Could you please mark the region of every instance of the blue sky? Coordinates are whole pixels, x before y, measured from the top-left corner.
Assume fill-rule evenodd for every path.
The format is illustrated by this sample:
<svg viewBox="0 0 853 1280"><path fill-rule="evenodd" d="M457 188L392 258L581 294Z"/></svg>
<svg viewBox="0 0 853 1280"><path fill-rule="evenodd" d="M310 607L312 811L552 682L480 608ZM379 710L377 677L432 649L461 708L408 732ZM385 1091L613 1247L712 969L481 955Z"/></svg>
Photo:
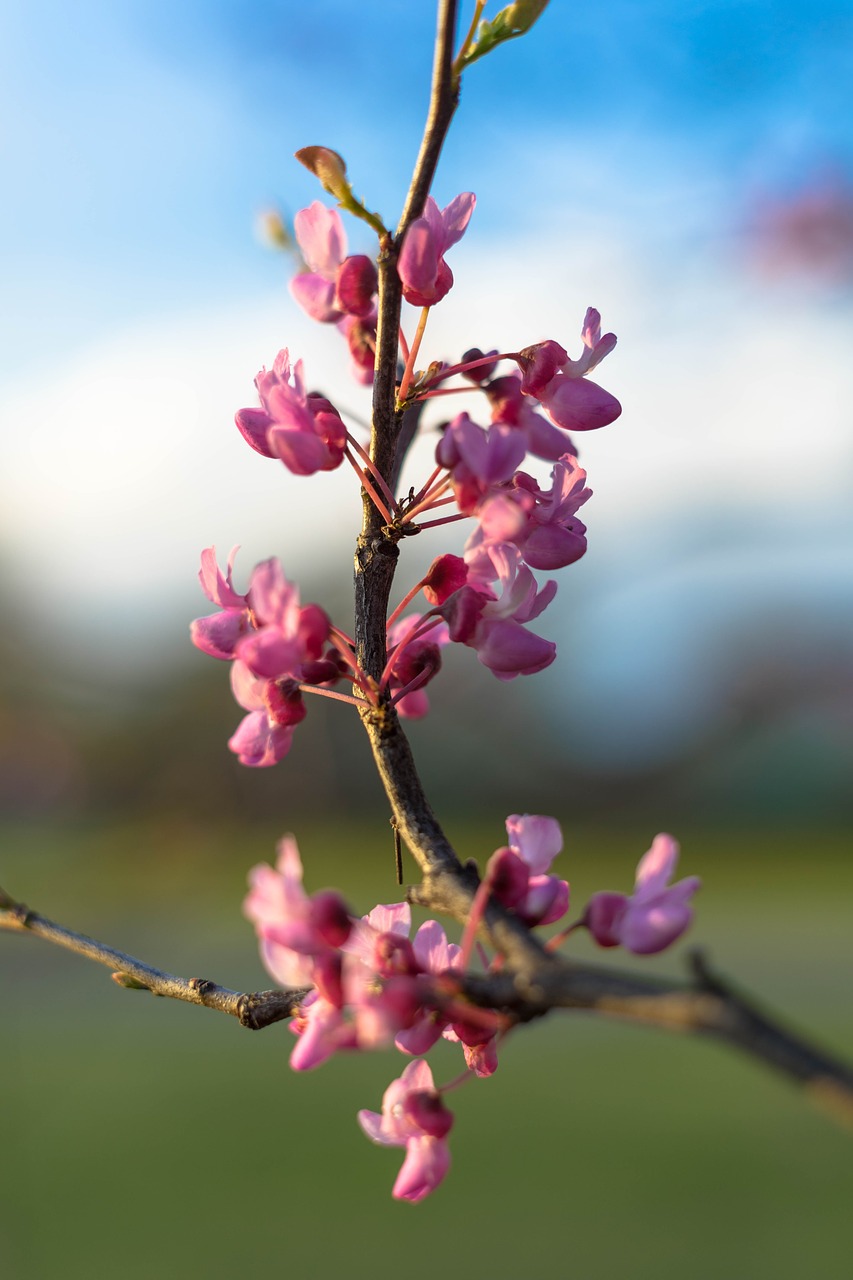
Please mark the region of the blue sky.
<svg viewBox="0 0 853 1280"><path fill-rule="evenodd" d="M34 615L57 617L82 641L94 617L104 650L167 633L184 643L181 620L201 607L193 575L200 546L243 542L247 562L278 552L295 574L311 571L313 552L349 544L358 509L343 478L297 482L245 451L231 426L234 409L252 402L251 377L287 343L354 409L364 402L333 367L338 349L289 303L284 264L256 242L251 230L257 210L276 202L292 213L320 194L291 153L318 141L344 153L358 193L393 222L408 182L426 103L434 12L426 0L368 4L129 0L62 6L52 0L5 0L0 45L0 153L8 194L0 209L3 305L0 321L0 561L11 587L29 593ZM636 686L652 656L696 686L689 618L736 615L744 599L812 598L816 563L835 565L819 599L851 598L841 549L850 549L851 280L761 275L744 247L744 232L761 197L792 198L829 174L847 184L853 171L853 7L848 3L627 3L581 7L554 0L535 30L471 69L435 188L441 204L465 188L478 192L478 211L453 260L458 285L431 326L437 352L555 337L571 348L586 305L596 304L621 340L600 378L626 405L621 423L583 443L593 489L590 555L561 589L590 637L588 687ZM599 633L619 631L619 599L637 622L636 642L607 663ZM306 545L300 534L319 502L343 505L342 523ZM747 576L719 574L725 556L756 566ZM797 570L785 574L792 527L796 528ZM351 243L369 247L357 226Z"/></svg>

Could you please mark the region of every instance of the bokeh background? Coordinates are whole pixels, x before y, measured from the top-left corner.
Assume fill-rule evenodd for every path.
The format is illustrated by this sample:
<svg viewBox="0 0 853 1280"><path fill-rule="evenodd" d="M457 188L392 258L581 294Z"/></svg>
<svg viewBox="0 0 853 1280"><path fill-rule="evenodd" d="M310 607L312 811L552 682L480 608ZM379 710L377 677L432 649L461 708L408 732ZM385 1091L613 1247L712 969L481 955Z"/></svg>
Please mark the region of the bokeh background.
<svg viewBox="0 0 853 1280"><path fill-rule="evenodd" d="M619 422L580 441L591 484L589 555L566 573L541 629L559 642L560 661L540 676L499 687L468 651L451 655L413 740L436 807L465 856L487 857L510 810L556 813L567 835L562 867L579 904L597 887L629 887L635 861L661 827L682 837L684 870L705 880L694 937L728 970L842 1051L853 1052L851 811L853 623L853 364L853 15L848 4L614 2L605 11L554 3L533 32L471 69L434 189L440 204L471 188L479 206L451 261L458 285L429 321L426 355L451 359L472 345L510 349L552 336L574 352L585 307L595 304L620 340L599 378L625 405ZM360 909L394 897L387 815L353 716L317 698L286 762L271 772L240 769L223 745L239 718L223 668L188 645L187 620L208 610L195 578L201 547L242 545L237 576L270 554L346 627L358 496L345 475L299 480L245 448L232 413L253 400L252 377L283 345L304 358L308 377L357 422L368 410L333 333L311 325L288 298L289 263L253 231L265 209L291 216L319 193L291 153L314 142L344 154L357 192L392 223L402 203L422 127L431 59L432 4L160 2L4 2L0 48L0 150L8 195L0 207L0 603L0 885L37 909L172 969L252 989L265 983L240 906L246 872L286 829L298 833L312 887L339 883ZM305 1080L288 1073L286 1028L251 1037L218 1017L111 988L108 977L27 938L0 937L2 1135L0 1225L9 1277L259 1274L274 1265L302 1274L390 1274L405 1243L410 1276L430 1275L439 1254L496 1275L671 1276L849 1275L850 1141L777 1081L711 1047L573 1019L555 1020L509 1043L494 1081L459 1092L452 1179L416 1211L387 1199L398 1157L370 1149L354 1125L354 1109L378 1105L394 1059L335 1062ZM401 584L449 542L435 534L405 548ZM407 480L428 466L436 416ZM350 224L351 247L369 251L367 232ZM647 963L677 972L680 956Z"/></svg>

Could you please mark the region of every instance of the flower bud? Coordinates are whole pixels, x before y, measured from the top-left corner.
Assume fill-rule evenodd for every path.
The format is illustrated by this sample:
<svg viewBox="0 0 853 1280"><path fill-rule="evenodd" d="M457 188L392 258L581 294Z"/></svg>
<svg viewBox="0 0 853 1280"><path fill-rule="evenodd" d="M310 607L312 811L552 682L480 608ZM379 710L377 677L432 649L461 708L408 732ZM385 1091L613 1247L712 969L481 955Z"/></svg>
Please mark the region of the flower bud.
<svg viewBox="0 0 853 1280"><path fill-rule="evenodd" d="M403 1104L403 1112L423 1133L435 1138L444 1139L450 1131L454 1122L454 1115L444 1104L439 1093L431 1090L413 1090L407 1095Z"/></svg>
<svg viewBox="0 0 853 1280"><path fill-rule="evenodd" d="M331 890L324 890L313 895L311 902L311 912L312 922L320 936L330 947L339 948L347 941L354 924L340 895Z"/></svg>
<svg viewBox="0 0 853 1280"><path fill-rule="evenodd" d="M346 165L342 157L332 149L321 146L311 146L300 149L294 156L319 179L323 188L341 202L345 202L350 194L350 186L346 177Z"/></svg>
<svg viewBox="0 0 853 1280"><path fill-rule="evenodd" d="M337 307L342 312L362 318L370 317L374 310L374 299L378 286L378 276L376 267L373 261L365 255L351 255L342 262L336 273L336 290L335 299Z"/></svg>
<svg viewBox="0 0 853 1280"><path fill-rule="evenodd" d="M490 379L496 368L499 361L495 360L477 366L476 368L464 371L462 376L477 384L482 384ZM497 355L497 350L486 354L478 348L472 348L465 352L462 357L460 363L465 364L481 360L487 355Z"/></svg>
<svg viewBox="0 0 853 1280"><path fill-rule="evenodd" d="M503 16L513 31L518 34L526 33L539 18L547 6L549 0L516 0L497 16Z"/></svg>

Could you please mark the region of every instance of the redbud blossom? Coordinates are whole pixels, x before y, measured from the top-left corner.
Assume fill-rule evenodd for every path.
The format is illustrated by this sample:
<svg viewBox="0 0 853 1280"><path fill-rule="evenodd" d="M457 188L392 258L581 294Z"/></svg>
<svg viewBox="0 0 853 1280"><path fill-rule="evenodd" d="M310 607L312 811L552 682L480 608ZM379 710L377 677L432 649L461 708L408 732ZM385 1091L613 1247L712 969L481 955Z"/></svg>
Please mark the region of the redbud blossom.
<svg viewBox="0 0 853 1280"><path fill-rule="evenodd" d="M663 950L678 938L690 925L693 915L689 900L702 884L698 877L688 877L672 885L668 884L678 860L679 846L669 834L659 834L638 865L634 894L630 897L608 892L594 894L588 903L582 922L602 947L621 945L636 954L651 954Z"/></svg>
<svg viewBox="0 0 853 1280"><path fill-rule="evenodd" d="M368 317L374 314L378 277L375 263L365 255L346 256L346 236L340 216L336 209L328 209L318 201L295 215L294 226L297 241L310 270L297 274L290 283L290 290L295 300L311 318L321 323L336 323L345 315Z"/></svg>
<svg viewBox="0 0 853 1280"><path fill-rule="evenodd" d="M572 360L561 345L551 340L528 347L519 353L518 361L522 374L522 392L538 399L556 425L569 430L589 430L599 428L615 420L621 413L621 404L611 394L596 384L585 379L584 375L597 365L616 346L616 337L611 333L601 336L599 313L593 308L588 308L582 325L583 355L577 360Z"/></svg>
<svg viewBox="0 0 853 1280"><path fill-rule="evenodd" d="M275 870L267 864L257 864L249 873L250 891L243 903L244 914L254 924L259 941L262 961L275 979L283 985L297 987L311 984L314 979L314 958L345 942L354 924L339 894L327 890L310 897L303 888L303 869L297 843L291 834L280 840Z"/></svg>
<svg viewBox="0 0 853 1280"><path fill-rule="evenodd" d="M462 413L447 425L436 450L436 462L450 471L458 507L464 514L471 514L479 501L496 486L509 480L525 457L526 441L523 435L513 427L502 424L493 424L487 430L480 427L471 420L467 413Z"/></svg>
<svg viewBox="0 0 853 1280"><path fill-rule="evenodd" d="M262 407L241 409L235 414L236 425L249 445L264 456L279 458L289 470L298 475L309 475L321 470L334 470L342 463L346 442L346 429L336 409L324 397L305 394L301 360L291 369L288 350L284 348L277 356L271 371L262 368L255 381Z"/></svg>
<svg viewBox="0 0 853 1280"><path fill-rule="evenodd" d="M492 421L506 423L521 430L525 435L528 451L534 455L547 461L554 461L567 453L576 454L577 450L566 432L549 421L532 407L529 396L522 394L520 374L514 373L492 380L484 389L492 407Z"/></svg>
<svg viewBox="0 0 853 1280"><path fill-rule="evenodd" d="M422 1058L408 1064L400 1078L392 1082L384 1094L381 1114L365 1110L359 1111L358 1120L367 1137L377 1144L406 1147L406 1158L393 1187L393 1197L414 1202L420 1201L438 1186L449 1170L450 1154L445 1140L453 1121L452 1115L444 1106L434 1084L431 1069Z"/></svg>
<svg viewBox="0 0 853 1280"><path fill-rule="evenodd" d="M556 656L556 645L526 630L523 624L538 616L556 595L556 584L552 579L540 590L516 547L506 543L483 544L472 557L466 554L470 583L450 597L439 611L448 623L450 639L477 649L478 659L500 679L507 680L522 674L533 674L550 665ZM499 597L490 584L497 579L502 591Z"/></svg>
<svg viewBox="0 0 853 1280"><path fill-rule="evenodd" d="M398 273L403 285L403 297L411 304L420 307L431 307L446 296L453 284L453 275L443 258L449 248L460 240L466 229L477 200L473 193L462 193L441 211L432 196L427 196L422 216L414 221L406 232L397 265Z"/></svg>
<svg viewBox="0 0 853 1280"><path fill-rule="evenodd" d="M219 605L223 612L195 620L190 626L192 643L208 655L226 660L233 657L237 642L251 627L250 614L247 595L241 595L234 590L232 583L233 564L238 548L233 548L228 559L226 575L222 574L217 565L215 547L209 547L202 552L199 579L204 593L211 602Z"/></svg>
<svg viewBox="0 0 853 1280"><path fill-rule="evenodd" d="M425 598L433 605L440 605L467 582L468 569L463 558L447 552L434 560L421 584Z"/></svg>

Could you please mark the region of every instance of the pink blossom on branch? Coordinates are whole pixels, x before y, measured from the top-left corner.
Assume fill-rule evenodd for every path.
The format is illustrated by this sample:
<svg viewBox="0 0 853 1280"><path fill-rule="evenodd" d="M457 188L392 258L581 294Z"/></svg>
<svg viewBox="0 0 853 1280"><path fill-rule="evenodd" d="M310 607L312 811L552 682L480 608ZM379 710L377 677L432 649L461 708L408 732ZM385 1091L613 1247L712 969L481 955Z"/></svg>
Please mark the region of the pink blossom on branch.
<svg viewBox="0 0 853 1280"><path fill-rule="evenodd" d="M602 947L622 946L636 954L653 954L666 948L687 930L692 920L694 912L688 901L700 887L701 881L695 875L669 885L679 855L679 846L671 835L660 834L655 837L651 847L638 864L634 894L629 897L613 892L600 892L592 896L580 923L587 927L595 940Z"/></svg>
<svg viewBox="0 0 853 1280"><path fill-rule="evenodd" d="M459 194L441 211L432 196L427 196L422 216L413 222L406 233L398 261L398 273L403 285L403 295L406 301L418 307L430 307L443 299L453 285L453 274L443 258L446 252L463 237L477 200L472 192Z"/></svg>
<svg viewBox="0 0 853 1280"><path fill-rule="evenodd" d="M375 264L365 255L346 256L346 236L339 213L316 200L307 208L299 211L294 218L294 228L298 244L310 269L297 275L290 283L290 290L295 300L311 318L322 323L336 323L345 315L364 317L372 314L378 279Z"/></svg>
<svg viewBox="0 0 853 1280"><path fill-rule="evenodd" d="M450 1169L450 1155L446 1140L453 1123L453 1115L445 1106L435 1085L429 1065L421 1058L408 1064L399 1078L390 1084L384 1095L381 1114L362 1109L358 1114L358 1121L367 1137L377 1144L405 1147L406 1157L394 1185L392 1194L395 1198L415 1202L422 1200L439 1185Z"/></svg>
<svg viewBox="0 0 853 1280"><path fill-rule="evenodd" d="M611 333L601 336L599 313L593 308L588 308L584 318L581 335L585 350L578 360L572 360L560 344L552 340L536 344L521 351L517 357L522 374L521 388L524 394L535 397L544 407L555 424L565 429L582 431L596 429L613 422L621 413L621 406L618 400L603 388L584 377L616 346L616 336Z"/></svg>
<svg viewBox="0 0 853 1280"><path fill-rule="evenodd" d="M236 425L249 445L265 457L277 458L294 474L304 476L337 468L343 460L347 437L346 428L337 411L325 397L306 394L301 360L291 368L288 349L283 349L277 356L271 371L261 369L255 380L262 408L243 408L235 416Z"/></svg>

